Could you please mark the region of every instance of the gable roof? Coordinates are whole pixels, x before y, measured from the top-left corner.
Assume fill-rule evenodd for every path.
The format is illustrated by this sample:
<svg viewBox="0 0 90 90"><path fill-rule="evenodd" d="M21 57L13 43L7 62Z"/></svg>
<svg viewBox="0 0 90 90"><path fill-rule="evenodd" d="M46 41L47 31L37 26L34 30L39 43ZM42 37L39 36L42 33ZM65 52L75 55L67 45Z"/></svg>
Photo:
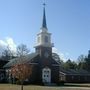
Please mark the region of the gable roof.
<svg viewBox="0 0 90 90"><path fill-rule="evenodd" d="M35 53L31 53L31 54L21 57L15 58L10 60L10 62L8 62L5 66L4 64L4 68L8 68L14 65L19 64L26 63L30 61L39 54Z"/></svg>

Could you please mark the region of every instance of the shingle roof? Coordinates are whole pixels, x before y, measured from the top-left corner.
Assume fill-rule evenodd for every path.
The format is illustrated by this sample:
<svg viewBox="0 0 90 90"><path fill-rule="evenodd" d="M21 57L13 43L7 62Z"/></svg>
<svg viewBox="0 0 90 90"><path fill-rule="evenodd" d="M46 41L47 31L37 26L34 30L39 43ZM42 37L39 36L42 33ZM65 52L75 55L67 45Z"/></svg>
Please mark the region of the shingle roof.
<svg viewBox="0 0 90 90"><path fill-rule="evenodd" d="M4 68L8 68L16 64L18 64L25 63L30 61L39 54L36 53L33 53L29 54L29 55L17 58L11 59L10 62L8 62L5 66L4 64Z"/></svg>
<svg viewBox="0 0 90 90"><path fill-rule="evenodd" d="M60 69L60 72L62 72L66 74L67 75L90 75L90 72L87 71L82 69L83 70L78 70L70 69L66 70L64 69Z"/></svg>

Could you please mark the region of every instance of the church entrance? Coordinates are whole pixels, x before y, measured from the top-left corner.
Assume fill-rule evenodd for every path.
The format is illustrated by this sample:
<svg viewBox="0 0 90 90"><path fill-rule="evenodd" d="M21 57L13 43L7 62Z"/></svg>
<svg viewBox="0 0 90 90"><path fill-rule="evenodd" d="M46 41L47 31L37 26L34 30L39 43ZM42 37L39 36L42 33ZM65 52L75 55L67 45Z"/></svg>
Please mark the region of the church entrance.
<svg viewBox="0 0 90 90"><path fill-rule="evenodd" d="M42 71L42 79L43 83L51 83L51 68L50 70L47 66L46 68L43 68Z"/></svg>

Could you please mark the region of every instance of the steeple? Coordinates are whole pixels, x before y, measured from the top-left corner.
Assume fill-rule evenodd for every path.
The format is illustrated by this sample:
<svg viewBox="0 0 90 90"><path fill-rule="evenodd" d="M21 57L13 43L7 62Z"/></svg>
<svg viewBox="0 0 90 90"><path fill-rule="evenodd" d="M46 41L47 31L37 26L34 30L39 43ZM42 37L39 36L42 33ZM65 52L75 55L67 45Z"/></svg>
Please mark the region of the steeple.
<svg viewBox="0 0 90 90"><path fill-rule="evenodd" d="M42 25L38 34L37 35L35 48L38 49L36 48L40 49L38 48L39 46L41 50L42 47L48 48L52 48L51 37L51 33L48 32L48 30L46 20L45 7L46 4L44 2L43 7L44 5L43 10L43 16ZM36 51L37 51L37 50L36 49Z"/></svg>
<svg viewBox="0 0 90 90"><path fill-rule="evenodd" d="M43 10L43 19L42 24L42 28L46 28L47 30L46 18L45 10L45 6L46 4L44 2L43 7L44 5Z"/></svg>

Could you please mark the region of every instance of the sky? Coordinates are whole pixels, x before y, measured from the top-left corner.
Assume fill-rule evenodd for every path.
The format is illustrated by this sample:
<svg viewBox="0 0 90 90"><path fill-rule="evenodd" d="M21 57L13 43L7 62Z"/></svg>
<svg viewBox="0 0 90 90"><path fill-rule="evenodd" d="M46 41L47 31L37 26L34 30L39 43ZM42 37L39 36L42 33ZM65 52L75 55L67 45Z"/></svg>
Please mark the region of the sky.
<svg viewBox="0 0 90 90"><path fill-rule="evenodd" d="M67 59L77 60L78 56L79 56L82 54L87 55L90 48L90 38L89 40L90 34L90 0L45 0L46 4L46 15L48 31L51 33L52 33L52 43L53 41L55 48L54 46L53 51L58 53L61 57L62 58L66 60ZM8 45L10 46L12 50L16 50L14 49L20 44L26 44L27 46L31 51L32 52L34 52L34 48L36 36L40 29L42 24L43 9L43 5L44 0L0 0L0 48L3 48L7 46Z"/></svg>

